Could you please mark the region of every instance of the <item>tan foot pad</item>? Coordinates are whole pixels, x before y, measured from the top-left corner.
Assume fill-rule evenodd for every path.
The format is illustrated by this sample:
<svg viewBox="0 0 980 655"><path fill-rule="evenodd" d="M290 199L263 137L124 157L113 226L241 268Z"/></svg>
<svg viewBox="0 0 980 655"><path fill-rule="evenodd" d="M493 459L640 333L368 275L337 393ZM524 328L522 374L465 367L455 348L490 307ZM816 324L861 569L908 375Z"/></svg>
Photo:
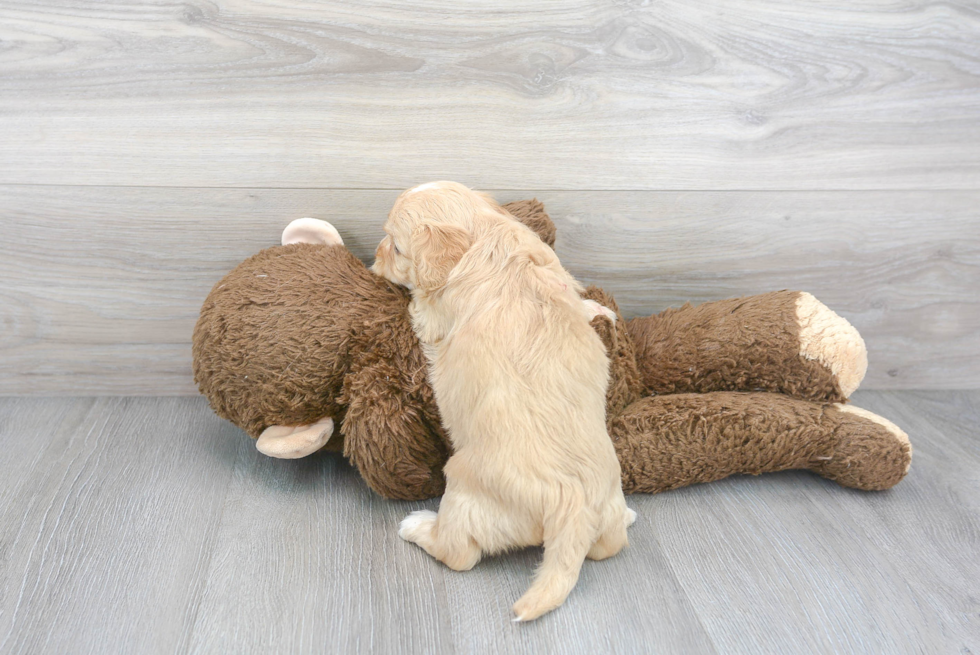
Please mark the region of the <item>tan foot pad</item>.
<svg viewBox="0 0 980 655"><path fill-rule="evenodd" d="M907 474L911 464L912 445L908 436L903 430L893 423L881 416L867 410L851 405L835 404L836 409L841 412L858 416L867 419L881 426L894 435L895 439L900 443L908 447L909 459L904 471Z"/></svg>
<svg viewBox="0 0 980 655"><path fill-rule="evenodd" d="M839 316L810 294L804 292L799 295L796 305L797 319L800 331L800 354L807 359L818 361L829 369L837 379L841 391L845 397L849 397L858 387L863 379L868 365L866 345L858 332L846 319Z"/></svg>
<svg viewBox="0 0 980 655"><path fill-rule="evenodd" d="M256 449L268 456L277 458L292 459L304 457L317 451L325 445L333 433L334 423L331 418L325 418L312 425L294 426L271 426L262 432L256 443Z"/></svg>

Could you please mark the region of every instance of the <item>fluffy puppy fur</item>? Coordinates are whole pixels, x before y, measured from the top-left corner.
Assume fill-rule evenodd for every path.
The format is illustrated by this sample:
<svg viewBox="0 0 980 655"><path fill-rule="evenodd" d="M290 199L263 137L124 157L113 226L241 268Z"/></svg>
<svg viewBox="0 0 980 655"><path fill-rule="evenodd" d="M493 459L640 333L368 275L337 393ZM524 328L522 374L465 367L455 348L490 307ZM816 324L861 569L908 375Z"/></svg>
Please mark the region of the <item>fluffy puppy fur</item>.
<svg viewBox="0 0 980 655"><path fill-rule="evenodd" d="M602 343L588 322L596 312L580 300L581 285L563 269L553 251L490 198L453 182L438 182L410 189L398 198L385 225L386 236L378 247L374 271L412 290L411 317L430 364L430 381L455 451L445 467L447 485L438 512L415 511L402 522L399 534L455 570L469 570L483 555L543 543L544 557L531 588L512 606L518 620L532 620L560 605L576 583L584 558L601 559L617 554L627 543L627 527L636 515L627 509L621 487L620 467L606 428L604 412L609 363Z"/></svg>

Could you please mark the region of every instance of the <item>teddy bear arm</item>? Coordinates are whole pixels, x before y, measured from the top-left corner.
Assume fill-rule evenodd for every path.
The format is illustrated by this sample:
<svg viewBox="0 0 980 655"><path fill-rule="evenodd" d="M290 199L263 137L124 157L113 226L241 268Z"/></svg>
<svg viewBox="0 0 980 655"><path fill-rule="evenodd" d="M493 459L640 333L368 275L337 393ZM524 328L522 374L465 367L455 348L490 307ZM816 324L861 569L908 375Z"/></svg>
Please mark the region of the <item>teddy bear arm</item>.
<svg viewBox="0 0 980 655"><path fill-rule="evenodd" d="M586 288L582 295L584 302L599 307L598 311L591 311L593 316L591 324L603 345L609 358L609 378L606 408L608 416L615 416L630 404L643 397L644 387L636 364L637 360L627 325L619 313L617 304L611 295L594 285Z"/></svg>
<svg viewBox="0 0 980 655"><path fill-rule="evenodd" d="M390 499L417 500L435 497L443 494L445 479L442 471L449 455L446 443L438 434L438 429L427 415L426 408L406 393L396 371L383 364L363 368L348 377L343 399L348 405L341 429L344 441L344 454L359 471L369 487L382 496Z"/></svg>
<svg viewBox="0 0 980 655"><path fill-rule="evenodd" d="M609 422L610 434L621 463L625 493L652 493L721 479L734 474L753 474L792 469L808 469L848 487L869 490L884 490L900 482L910 467L912 450L907 436L898 427L879 416L849 405L823 404L767 393L718 392L703 394L681 394L643 398Z"/></svg>
<svg viewBox="0 0 980 655"><path fill-rule="evenodd" d="M858 386L867 368L867 351L860 334L847 322L809 294L796 291L781 291L666 310L658 315L633 319L627 324L635 347L640 374L647 394L723 391L770 391L819 402L837 402L845 400Z"/></svg>

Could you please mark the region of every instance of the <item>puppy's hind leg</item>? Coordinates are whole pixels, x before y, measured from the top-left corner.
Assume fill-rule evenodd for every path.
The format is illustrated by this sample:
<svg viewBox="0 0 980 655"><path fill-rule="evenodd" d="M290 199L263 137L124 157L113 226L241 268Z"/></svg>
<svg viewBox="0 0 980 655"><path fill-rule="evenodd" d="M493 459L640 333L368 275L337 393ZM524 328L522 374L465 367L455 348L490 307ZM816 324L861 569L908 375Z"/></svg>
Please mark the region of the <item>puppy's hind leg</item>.
<svg viewBox="0 0 980 655"><path fill-rule="evenodd" d="M412 512L401 523L398 535L403 539L417 544L432 556L454 570L461 571L469 570L480 561L482 554L481 548L469 534L462 531L462 527L449 510L453 502L452 496L448 492L443 498L440 508L439 514L426 510Z"/></svg>
<svg viewBox="0 0 980 655"><path fill-rule="evenodd" d="M537 618L561 605L577 582L581 567L593 543L595 530L591 522L586 520L585 511L579 511L568 517L559 525L548 526L545 533L543 562L536 575L533 584L512 608L516 616L515 621L529 621Z"/></svg>
<svg viewBox="0 0 980 655"><path fill-rule="evenodd" d="M621 518L615 518L589 550L587 557L593 560L602 560L613 556L628 545L627 528L636 520L636 513L632 510L627 508L621 514Z"/></svg>

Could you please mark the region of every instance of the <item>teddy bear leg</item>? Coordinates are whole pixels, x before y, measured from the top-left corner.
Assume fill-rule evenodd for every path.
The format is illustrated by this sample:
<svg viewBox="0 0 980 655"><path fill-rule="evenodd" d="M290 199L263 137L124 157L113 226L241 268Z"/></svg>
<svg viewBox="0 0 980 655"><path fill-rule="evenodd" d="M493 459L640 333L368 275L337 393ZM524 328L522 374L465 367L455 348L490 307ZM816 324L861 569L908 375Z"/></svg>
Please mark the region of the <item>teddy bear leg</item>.
<svg viewBox="0 0 980 655"><path fill-rule="evenodd" d="M332 418L327 417L311 425L291 426L270 426L263 431L256 442L256 449L266 455L272 457L286 459L295 459L304 457L317 451L325 445L333 433L334 425Z"/></svg>
<svg viewBox="0 0 980 655"><path fill-rule="evenodd" d="M677 393L725 391L770 391L817 402L839 402L845 400L859 385L867 369L867 354L865 344L856 329L810 294L797 291L779 291L770 293L669 309L657 315L629 320L628 328L634 344L638 368L647 395Z"/></svg>
<svg viewBox="0 0 980 655"><path fill-rule="evenodd" d="M842 394L846 398L855 392L866 374L868 363L866 345L857 330L845 319L841 317L809 293L799 292L795 302L797 323L799 327L800 355L809 360L815 360L829 369L835 378Z"/></svg>
<svg viewBox="0 0 980 655"><path fill-rule="evenodd" d="M882 417L864 409L850 405L837 404L828 408L828 417L834 423L835 445L832 453L819 459L810 467L813 471L844 486L865 490L885 490L897 484L905 475L911 466L912 446L906 433L893 423Z"/></svg>
<svg viewBox="0 0 980 655"><path fill-rule="evenodd" d="M652 493L717 480L736 474L752 474L793 469L808 469L846 486L867 490L887 489L901 480L909 469L912 448L903 432L882 418L851 406L815 403L778 394L763 393L716 392L703 394L681 394L649 397L635 402L609 423L609 431L621 463L624 493Z"/></svg>

